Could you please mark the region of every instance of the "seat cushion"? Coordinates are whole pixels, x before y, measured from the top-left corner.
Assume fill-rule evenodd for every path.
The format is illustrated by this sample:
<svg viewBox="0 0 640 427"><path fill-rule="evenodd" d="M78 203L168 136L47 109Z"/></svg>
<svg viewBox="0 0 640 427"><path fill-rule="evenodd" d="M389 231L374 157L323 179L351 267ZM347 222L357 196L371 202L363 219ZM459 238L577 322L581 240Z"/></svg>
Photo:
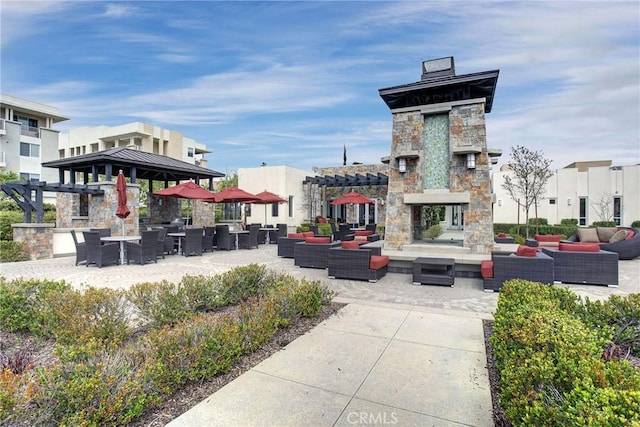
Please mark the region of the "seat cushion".
<svg viewBox="0 0 640 427"><path fill-rule="evenodd" d="M309 231L301 233L302 234L304 238L310 237L314 237L315 235L316 234L312 231Z"/></svg>
<svg viewBox="0 0 640 427"><path fill-rule="evenodd" d="M494 264L492 260L483 260L481 263L481 275L483 279L492 278L494 277Z"/></svg>
<svg viewBox="0 0 640 427"><path fill-rule="evenodd" d="M373 232L369 230L356 230L354 234L355 234L356 238L358 236L368 236L373 234Z"/></svg>
<svg viewBox="0 0 640 427"><path fill-rule="evenodd" d="M502 233L498 233L497 237L502 238L507 237L506 233L500 232Z"/></svg>
<svg viewBox="0 0 640 427"><path fill-rule="evenodd" d="M361 235L355 235L353 240L358 241L367 241L367 236Z"/></svg>
<svg viewBox="0 0 640 427"><path fill-rule="evenodd" d="M560 251L588 252L600 252L600 245L596 243L562 243L558 246Z"/></svg>
<svg viewBox="0 0 640 427"><path fill-rule="evenodd" d="M359 242L354 240L350 240L352 241L342 241L341 246L341 248L346 249L359 249Z"/></svg>
<svg viewBox="0 0 640 427"><path fill-rule="evenodd" d="M596 227L596 231L600 242L609 242L609 241L614 234L618 231L616 227Z"/></svg>
<svg viewBox="0 0 640 427"><path fill-rule="evenodd" d="M314 244L326 244L330 243L330 238L328 237L305 237L305 243Z"/></svg>
<svg viewBox="0 0 640 427"><path fill-rule="evenodd" d="M517 256L522 256L535 257L537 253L537 249L535 247L531 247L524 245L520 245L517 250L516 253Z"/></svg>
<svg viewBox="0 0 640 427"><path fill-rule="evenodd" d="M385 255L372 255L370 259L370 264L369 268L373 270L378 270L388 265L389 263L389 256Z"/></svg>
<svg viewBox="0 0 640 427"><path fill-rule="evenodd" d="M534 237L535 240L539 242L560 242L562 236L558 235L537 235L537 233Z"/></svg>
<svg viewBox="0 0 640 427"><path fill-rule="evenodd" d="M297 238L301 239L305 237L303 233L288 233L288 238Z"/></svg>

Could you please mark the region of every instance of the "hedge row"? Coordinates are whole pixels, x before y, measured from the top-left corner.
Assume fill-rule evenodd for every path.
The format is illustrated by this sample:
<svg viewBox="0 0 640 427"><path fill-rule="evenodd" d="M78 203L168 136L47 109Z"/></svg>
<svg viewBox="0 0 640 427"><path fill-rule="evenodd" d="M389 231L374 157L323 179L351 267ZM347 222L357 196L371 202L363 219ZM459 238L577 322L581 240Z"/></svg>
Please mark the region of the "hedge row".
<svg viewBox="0 0 640 427"><path fill-rule="evenodd" d="M506 282L500 293L491 342L497 367L500 373L501 403L507 417L514 425L562 426L627 426L640 424L640 370L623 357L631 351L637 358L640 341L640 294L617 298L604 303L585 301L568 289L519 280ZM621 348L626 350L612 353L611 349Z"/></svg>
<svg viewBox="0 0 640 427"><path fill-rule="evenodd" d="M299 318L317 316L322 306L330 301L332 294L318 282L300 281L287 275L270 272L264 266L248 265L214 277L197 276L185 277L177 286L166 282L141 284L126 292L91 288L82 292L71 289L65 282L7 281L0 282L0 326L3 330L24 331L43 337L54 337L56 362L31 368L30 355L20 351L8 352L0 367L0 425L125 425L176 389L190 382L209 380L217 374L229 371L240 357L257 349L278 330Z"/></svg>

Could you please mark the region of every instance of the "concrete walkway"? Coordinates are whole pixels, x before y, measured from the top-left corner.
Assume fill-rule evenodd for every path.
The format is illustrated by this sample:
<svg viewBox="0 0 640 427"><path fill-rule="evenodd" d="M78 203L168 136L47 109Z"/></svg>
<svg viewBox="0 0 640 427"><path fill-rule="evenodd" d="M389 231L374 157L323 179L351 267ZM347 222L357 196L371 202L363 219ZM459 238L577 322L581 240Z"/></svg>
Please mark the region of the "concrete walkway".
<svg viewBox="0 0 640 427"><path fill-rule="evenodd" d="M499 294L483 292L481 279L457 278L454 287L412 285L410 275L390 273L376 283L327 278L326 270L295 268L292 259L277 258L275 245L261 245L259 249L205 254L201 257L169 256L157 264L112 266L102 268L75 266L73 257L16 263L0 264L0 275L10 279L17 277L64 280L79 288L92 286L124 289L137 282L178 281L185 275L218 274L239 265L257 263L309 280L320 280L337 293L336 301L349 303L340 312L221 389L172 422L170 426L288 426L379 425L492 426L491 399L486 367L482 319L491 319ZM564 285L581 295L597 299L640 292L640 259L619 263L619 288L584 285Z"/></svg>

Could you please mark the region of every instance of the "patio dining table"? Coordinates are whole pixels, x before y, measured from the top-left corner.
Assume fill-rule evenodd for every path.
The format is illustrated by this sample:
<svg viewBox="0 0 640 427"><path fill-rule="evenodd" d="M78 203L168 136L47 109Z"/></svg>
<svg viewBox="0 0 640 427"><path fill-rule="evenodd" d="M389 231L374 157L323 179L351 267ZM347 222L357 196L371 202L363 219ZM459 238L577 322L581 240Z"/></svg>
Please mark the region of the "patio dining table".
<svg viewBox="0 0 640 427"><path fill-rule="evenodd" d="M184 232L176 232L172 233L167 233L167 236L173 237L177 237L178 239L178 254L181 254L182 252L181 250L182 238L186 236L186 233Z"/></svg>
<svg viewBox="0 0 640 427"><path fill-rule="evenodd" d="M142 236L107 236L99 238L101 241L108 242L120 242L120 263L122 266L125 262L125 242L132 241L137 241L141 240Z"/></svg>

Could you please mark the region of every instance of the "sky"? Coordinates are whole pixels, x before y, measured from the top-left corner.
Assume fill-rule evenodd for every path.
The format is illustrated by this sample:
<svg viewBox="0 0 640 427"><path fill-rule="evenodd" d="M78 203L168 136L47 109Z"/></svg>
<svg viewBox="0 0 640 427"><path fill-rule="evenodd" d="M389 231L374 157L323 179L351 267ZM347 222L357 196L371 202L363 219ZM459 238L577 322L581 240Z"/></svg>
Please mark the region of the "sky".
<svg viewBox="0 0 640 427"><path fill-rule="evenodd" d="M226 173L262 164L287 165L310 171L315 167L341 166L346 146L347 162L376 163L390 154L392 119L390 111L379 95L379 89L420 81L422 61L453 55L457 75L494 70L500 70L492 110L486 117L488 147L503 150L498 167L508 161L512 148L522 145L552 160L551 169L559 169L575 161L612 160L614 165L640 164L640 3L636 1L268 1L4 1L0 2L0 92L53 106L70 119L54 126L63 132L82 126L115 126L140 120L176 131L205 145L212 152L206 155L209 168Z"/></svg>

